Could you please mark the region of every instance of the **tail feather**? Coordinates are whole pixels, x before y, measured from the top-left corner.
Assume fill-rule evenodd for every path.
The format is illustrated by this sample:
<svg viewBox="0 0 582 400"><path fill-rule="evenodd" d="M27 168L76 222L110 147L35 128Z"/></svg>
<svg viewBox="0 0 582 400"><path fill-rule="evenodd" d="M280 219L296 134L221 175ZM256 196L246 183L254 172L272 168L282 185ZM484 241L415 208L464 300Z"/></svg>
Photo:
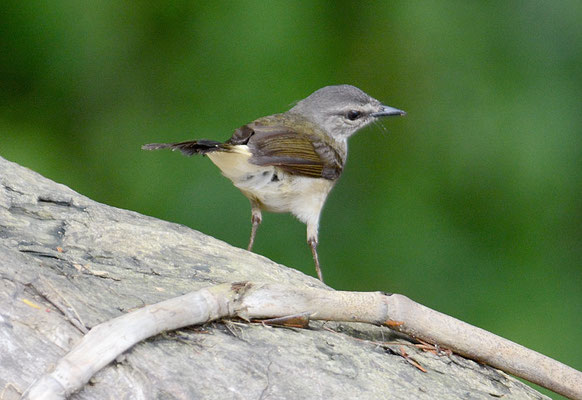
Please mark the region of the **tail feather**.
<svg viewBox="0 0 582 400"><path fill-rule="evenodd" d="M190 156L194 154L205 154L209 152L225 150L224 144L220 142L211 140L201 139L202 140L188 141L177 143L156 143L146 144L141 147L144 150L155 150L168 148L172 150L172 151L179 150L184 154Z"/></svg>

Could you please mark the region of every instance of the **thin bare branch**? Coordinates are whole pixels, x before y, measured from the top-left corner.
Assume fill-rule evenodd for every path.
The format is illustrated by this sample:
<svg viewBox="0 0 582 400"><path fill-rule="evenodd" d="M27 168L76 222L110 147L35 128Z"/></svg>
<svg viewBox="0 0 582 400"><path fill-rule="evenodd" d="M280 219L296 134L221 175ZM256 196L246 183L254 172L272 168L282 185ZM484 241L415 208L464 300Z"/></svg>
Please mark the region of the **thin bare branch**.
<svg viewBox="0 0 582 400"><path fill-rule="evenodd" d="M23 397L29 399L61 399L78 390L98 371L136 343L161 332L191 325L196 325L219 319L237 317L245 319L275 318L298 314L309 315L310 319L337 321L362 322L384 325L418 339L450 349L457 353L487 364L540 385L572 399L582 399L582 373L563 364L522 346L419 304L401 295L395 294L347 292L272 284L259 284L243 282L214 286L148 306L103 323L92 329L73 350L61 359L51 373L44 375L29 388Z"/></svg>

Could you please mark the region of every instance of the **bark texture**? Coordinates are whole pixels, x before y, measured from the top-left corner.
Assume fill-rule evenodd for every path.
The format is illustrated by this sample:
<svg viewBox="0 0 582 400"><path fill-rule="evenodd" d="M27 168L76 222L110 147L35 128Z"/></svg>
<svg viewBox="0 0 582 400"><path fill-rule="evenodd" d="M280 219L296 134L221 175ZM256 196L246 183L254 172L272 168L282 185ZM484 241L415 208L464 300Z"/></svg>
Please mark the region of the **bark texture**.
<svg viewBox="0 0 582 400"><path fill-rule="evenodd" d="M128 311L215 284L240 281L275 282L314 287L326 287L317 280L255 254L236 248L186 227L97 203L32 171L0 158L0 399L16 399L32 382L56 363L89 328ZM226 321L167 333L140 343L94 376L90 384L71 397L77 399L279 399L283 398L312 399L445 399L492 399L541 399L546 397L504 373L458 356L439 356L418 350L386 328L354 323L311 323L310 329L278 328L246 323ZM397 340L402 344L377 344ZM426 372L413 365L416 361ZM409 358L401 356L403 348Z"/></svg>

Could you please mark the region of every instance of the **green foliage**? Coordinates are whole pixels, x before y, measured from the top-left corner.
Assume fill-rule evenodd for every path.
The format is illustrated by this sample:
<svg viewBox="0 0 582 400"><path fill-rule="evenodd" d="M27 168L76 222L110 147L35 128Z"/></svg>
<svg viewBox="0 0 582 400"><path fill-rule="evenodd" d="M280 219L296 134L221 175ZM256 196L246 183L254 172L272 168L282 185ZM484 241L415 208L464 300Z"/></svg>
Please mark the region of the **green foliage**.
<svg viewBox="0 0 582 400"><path fill-rule="evenodd" d="M244 248L251 227L249 202L206 159L140 151L144 143L206 138L219 140L228 138L235 128L260 116L285 111L295 101L328 84L351 83L390 105L407 110L407 117L389 119L352 137L348 164L322 215L319 252L327 283L339 289L394 291L483 327L582 369L582 321L582 117L580 97L582 90L582 8L579 2L339 2L127 2L7 1L0 4L0 154L105 203L178 222ZM265 214L256 243L256 252L314 275L303 225L286 215Z"/></svg>

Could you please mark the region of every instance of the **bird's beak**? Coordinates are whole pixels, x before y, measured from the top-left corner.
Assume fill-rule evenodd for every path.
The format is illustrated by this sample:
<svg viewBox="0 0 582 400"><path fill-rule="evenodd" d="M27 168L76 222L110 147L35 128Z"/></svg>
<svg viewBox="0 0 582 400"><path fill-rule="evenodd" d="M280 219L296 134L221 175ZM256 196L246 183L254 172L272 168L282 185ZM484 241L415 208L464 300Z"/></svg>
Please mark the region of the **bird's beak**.
<svg viewBox="0 0 582 400"><path fill-rule="evenodd" d="M406 112L386 105L382 105L380 111L370 114L373 117L398 116L402 116L406 115Z"/></svg>

